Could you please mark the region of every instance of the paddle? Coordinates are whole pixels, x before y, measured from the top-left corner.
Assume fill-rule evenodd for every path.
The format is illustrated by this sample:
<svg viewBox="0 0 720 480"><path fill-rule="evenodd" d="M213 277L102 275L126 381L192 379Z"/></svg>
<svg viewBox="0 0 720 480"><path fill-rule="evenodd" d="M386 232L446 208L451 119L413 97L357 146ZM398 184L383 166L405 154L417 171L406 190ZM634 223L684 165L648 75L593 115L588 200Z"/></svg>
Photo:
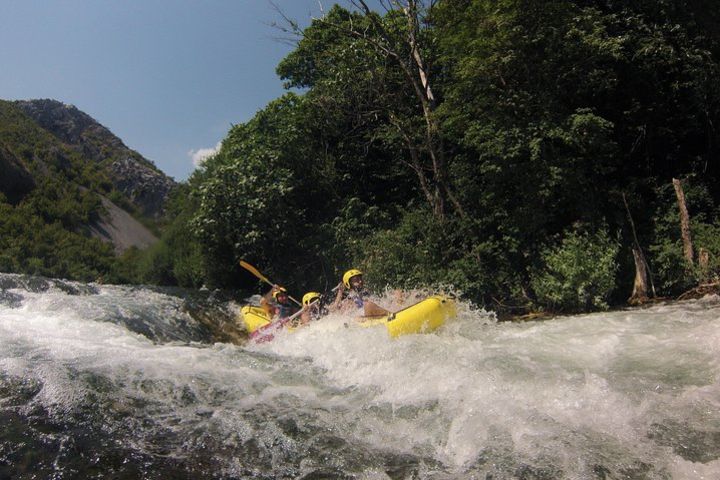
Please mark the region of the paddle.
<svg viewBox="0 0 720 480"><path fill-rule="evenodd" d="M262 281L274 287L276 286L276 284L267 279L260 271L250 264L240 259L239 263L240 265ZM288 297L298 305L302 307L302 303L292 297L292 296L288 295Z"/></svg>
<svg viewBox="0 0 720 480"><path fill-rule="evenodd" d="M288 317L279 319L261 327L251 334L250 338L259 343L267 342L271 340L275 337L271 332L282 328L303 313L307 307L303 307L296 313Z"/></svg>

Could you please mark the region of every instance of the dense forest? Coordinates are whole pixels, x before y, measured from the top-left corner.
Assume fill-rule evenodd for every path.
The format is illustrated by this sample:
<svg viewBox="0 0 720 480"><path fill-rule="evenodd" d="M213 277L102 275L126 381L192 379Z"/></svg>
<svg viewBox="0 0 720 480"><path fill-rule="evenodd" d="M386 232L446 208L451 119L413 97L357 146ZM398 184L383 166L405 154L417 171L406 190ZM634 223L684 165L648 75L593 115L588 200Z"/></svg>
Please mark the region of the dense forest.
<svg viewBox="0 0 720 480"><path fill-rule="evenodd" d="M131 251L114 267L117 278L140 282L232 288L255 286L255 280L238 266L238 259L246 259L295 292L332 288L345 268L362 268L373 286L450 288L487 307L513 312L541 309L556 311L588 311L625 303L641 276L645 284L634 296L672 296L701 283L715 282L720 271L720 161L718 148L720 117L720 4L707 0L456 0L384 2L386 9L372 10L361 0L353 0L332 8L301 30L291 20L280 27L298 40L294 49L276 68L289 91L260 111L249 121L232 127L217 154L206 161L174 195L162 240L147 252ZM681 205L689 212L689 227L681 228Z"/></svg>

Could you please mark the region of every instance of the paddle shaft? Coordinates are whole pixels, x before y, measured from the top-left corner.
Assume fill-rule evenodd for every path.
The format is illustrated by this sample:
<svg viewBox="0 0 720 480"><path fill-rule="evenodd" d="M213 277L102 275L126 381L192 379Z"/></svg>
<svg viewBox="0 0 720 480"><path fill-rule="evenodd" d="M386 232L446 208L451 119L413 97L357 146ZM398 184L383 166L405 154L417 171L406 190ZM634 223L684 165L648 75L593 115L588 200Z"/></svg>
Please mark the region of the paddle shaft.
<svg viewBox="0 0 720 480"><path fill-rule="evenodd" d="M271 322L255 331L257 332L261 331L264 332L268 330L285 327L284 326L293 320L303 313L307 309L304 307L297 312L290 316L285 318L281 318L273 322Z"/></svg>
<svg viewBox="0 0 720 480"><path fill-rule="evenodd" d="M260 271L250 264L240 259L239 263L241 266L250 272L259 279L270 285L274 287L277 285L265 277ZM291 296L289 294L288 297L298 305L302 307L302 303Z"/></svg>

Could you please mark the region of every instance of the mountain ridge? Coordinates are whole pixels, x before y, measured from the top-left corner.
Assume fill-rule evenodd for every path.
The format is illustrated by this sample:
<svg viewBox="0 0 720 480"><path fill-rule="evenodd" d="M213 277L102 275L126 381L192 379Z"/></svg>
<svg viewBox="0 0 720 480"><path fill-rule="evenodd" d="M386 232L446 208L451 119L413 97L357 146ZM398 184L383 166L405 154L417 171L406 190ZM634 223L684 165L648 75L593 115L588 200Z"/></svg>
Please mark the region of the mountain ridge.
<svg viewBox="0 0 720 480"><path fill-rule="evenodd" d="M88 114L71 105L52 99L16 100L12 102L39 126L86 159L95 162L102 170L106 171L114 187L126 197L129 201L142 215L156 219L162 215L164 206L171 191L178 185L173 179L162 172L149 160L125 145L122 140Z"/></svg>
<svg viewBox="0 0 720 480"><path fill-rule="evenodd" d="M48 99L19 101L0 100L0 272L25 273L81 280L94 280L100 276L122 282L130 279L121 272L114 276L105 275L119 270L125 252L132 248L143 250L158 242L156 233L164 219L166 201L178 184L141 155L125 146L119 138L88 115L72 106Z"/></svg>

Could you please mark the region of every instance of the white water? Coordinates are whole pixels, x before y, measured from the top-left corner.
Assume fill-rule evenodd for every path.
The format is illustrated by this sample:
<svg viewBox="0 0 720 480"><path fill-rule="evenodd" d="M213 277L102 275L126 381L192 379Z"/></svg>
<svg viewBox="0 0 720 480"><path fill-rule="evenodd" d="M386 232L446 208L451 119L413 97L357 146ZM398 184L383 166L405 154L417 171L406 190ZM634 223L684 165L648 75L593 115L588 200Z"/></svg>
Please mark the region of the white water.
<svg viewBox="0 0 720 480"><path fill-rule="evenodd" d="M201 451L213 459L212 474L229 477L299 477L315 472L345 473L357 478L559 478L720 479L720 299L714 298L641 310L560 318L542 322L496 324L486 313L460 305L460 317L435 334L406 336L391 341L382 329L355 327L345 318L331 317L261 345L204 344L192 341L193 321L180 311L180 299L160 293L116 287L98 287L99 295L70 295L55 289L39 293L10 289L21 301L0 303L0 377L38 385L30 398L0 397L0 406L26 415L41 408L49 418L88 424L87 430L100 429L132 451L197 462ZM166 337L173 326L190 333L168 342ZM162 332L163 341L146 332ZM68 457L61 447L57 458Z"/></svg>

